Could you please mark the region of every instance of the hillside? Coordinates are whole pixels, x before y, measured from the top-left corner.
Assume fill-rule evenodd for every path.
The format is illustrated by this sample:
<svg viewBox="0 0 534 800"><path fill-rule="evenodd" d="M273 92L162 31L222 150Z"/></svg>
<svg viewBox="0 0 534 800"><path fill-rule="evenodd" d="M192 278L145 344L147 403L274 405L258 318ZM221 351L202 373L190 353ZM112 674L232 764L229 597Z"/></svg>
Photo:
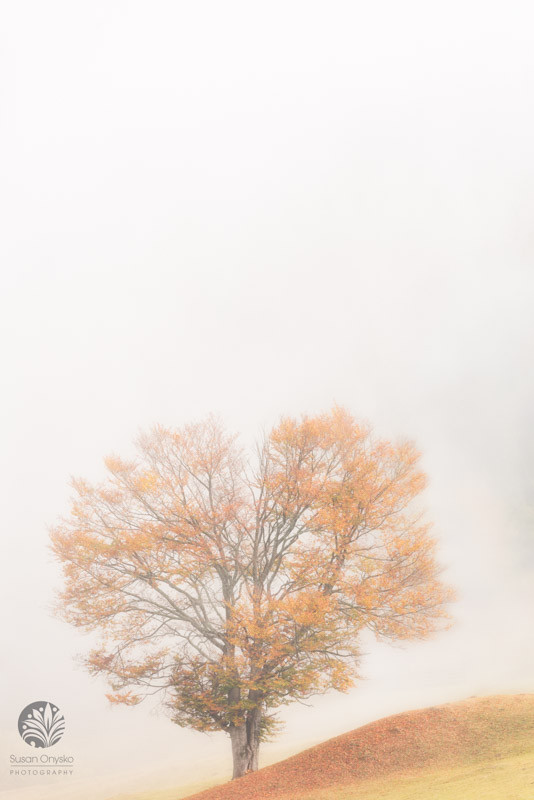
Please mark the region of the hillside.
<svg viewBox="0 0 534 800"><path fill-rule="evenodd" d="M534 798L534 695L488 697L403 713L377 721L332 739L288 759L232 782L189 796L188 800L345 800L373 798L396 799L471 797L505 797L509 800ZM500 784L505 788L495 794L491 788Z"/></svg>

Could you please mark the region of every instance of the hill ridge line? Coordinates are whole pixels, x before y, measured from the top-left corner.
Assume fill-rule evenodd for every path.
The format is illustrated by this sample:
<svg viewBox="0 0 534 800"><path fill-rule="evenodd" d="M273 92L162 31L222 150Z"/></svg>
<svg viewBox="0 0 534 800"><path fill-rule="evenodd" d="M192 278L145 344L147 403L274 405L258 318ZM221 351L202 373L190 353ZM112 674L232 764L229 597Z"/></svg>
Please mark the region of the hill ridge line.
<svg viewBox="0 0 534 800"><path fill-rule="evenodd" d="M190 795L188 800L289 800L303 793L336 786L341 787L371 779L405 774L444 765L476 763L487 758L501 758L519 751L523 745L526 732L534 740L534 693L477 696L433 706L405 711L377 719L352 730L333 737L239 779Z"/></svg>

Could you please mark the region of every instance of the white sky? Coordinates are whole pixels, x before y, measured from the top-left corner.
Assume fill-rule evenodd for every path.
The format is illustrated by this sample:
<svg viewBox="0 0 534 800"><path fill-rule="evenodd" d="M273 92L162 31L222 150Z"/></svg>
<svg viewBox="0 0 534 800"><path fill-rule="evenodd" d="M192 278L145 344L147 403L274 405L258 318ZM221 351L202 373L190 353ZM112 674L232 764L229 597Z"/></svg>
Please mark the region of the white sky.
<svg viewBox="0 0 534 800"><path fill-rule="evenodd" d="M0 175L3 357L1 478L3 507L1 606L3 613L0 780L7 798L108 797L135 779L136 786L179 785L207 758L214 771L226 766L230 746L223 735L210 737L181 730L145 707L109 710L103 685L74 666L73 655L89 646L85 637L49 615L58 573L47 551L47 527L66 509L70 474L97 481L104 476L102 457L112 452L128 455L137 431L158 422L177 426L214 411L249 440L283 413L318 412L337 402L370 421L381 436L412 436L422 450L431 485L426 497L448 579L457 586L456 627L434 641L397 649L369 644L362 683L347 696L329 695L310 707L285 708L286 731L265 753L271 758L388 713L480 693L534 690L533 606L534 541L525 506L532 497L533 436L534 166L534 13L529 2L280 2L14 1L0 3ZM56 702L66 714L67 732L57 751L77 755L77 783L8 778L7 755L26 753L15 726L24 705L42 697Z"/></svg>

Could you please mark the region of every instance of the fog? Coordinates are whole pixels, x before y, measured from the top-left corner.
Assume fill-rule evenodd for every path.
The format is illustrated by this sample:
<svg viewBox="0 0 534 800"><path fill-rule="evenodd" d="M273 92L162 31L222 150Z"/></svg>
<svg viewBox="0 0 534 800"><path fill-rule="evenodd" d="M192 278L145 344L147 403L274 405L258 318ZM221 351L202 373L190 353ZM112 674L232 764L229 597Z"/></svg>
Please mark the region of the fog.
<svg viewBox="0 0 534 800"><path fill-rule="evenodd" d="M225 737L182 730L147 705L111 710L104 681L90 678L73 660L92 640L51 615L51 606L62 579L48 549L48 529L67 508L71 474L96 482L104 477L103 457L113 452L129 456L137 433L157 423L179 426L214 411L248 443L283 414L315 413L339 402L385 437L411 437L421 449L430 482L424 501L433 524L445 577L457 590L453 628L428 642L392 647L366 640L361 682L346 696L333 694L282 711L286 726L277 743L265 747L264 762L390 713L479 694L534 691L534 644L530 628L534 604L533 377L534 53L530 39L534 17L530 3L318 2L54 2L4 1L0 48L2 335L2 628L1 781L5 798L105 798L125 790L179 785L193 778L226 773L230 746ZM65 714L67 733L55 750L76 756L75 775L56 779L9 776L9 753L26 754L15 724L22 707L41 697L53 700Z"/></svg>

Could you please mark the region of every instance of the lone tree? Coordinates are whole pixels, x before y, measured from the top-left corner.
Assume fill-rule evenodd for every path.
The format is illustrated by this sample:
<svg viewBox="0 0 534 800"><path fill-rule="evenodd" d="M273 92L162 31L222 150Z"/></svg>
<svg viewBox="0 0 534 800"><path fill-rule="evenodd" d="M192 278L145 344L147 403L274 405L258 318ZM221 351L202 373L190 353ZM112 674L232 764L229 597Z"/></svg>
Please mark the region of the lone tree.
<svg viewBox="0 0 534 800"><path fill-rule="evenodd" d="M411 503L426 485L413 444L377 440L341 408L330 413L298 420L285 418L261 441L251 460L214 419L178 430L159 427L138 439L139 458L136 462L110 457L105 462L110 474L107 483L96 487L76 478L71 514L52 530L53 549L64 567L65 583L59 607L64 618L83 629L102 631L102 646L84 659L92 674L106 674L114 693L107 696L114 703L136 704L146 695L162 690L174 723L203 731L225 730L231 738L234 779L258 768L259 743L275 729L274 708L331 689L346 691L357 677L359 635L367 627L380 638L402 639L421 638L440 627L449 593L439 578L429 526Z"/></svg>

